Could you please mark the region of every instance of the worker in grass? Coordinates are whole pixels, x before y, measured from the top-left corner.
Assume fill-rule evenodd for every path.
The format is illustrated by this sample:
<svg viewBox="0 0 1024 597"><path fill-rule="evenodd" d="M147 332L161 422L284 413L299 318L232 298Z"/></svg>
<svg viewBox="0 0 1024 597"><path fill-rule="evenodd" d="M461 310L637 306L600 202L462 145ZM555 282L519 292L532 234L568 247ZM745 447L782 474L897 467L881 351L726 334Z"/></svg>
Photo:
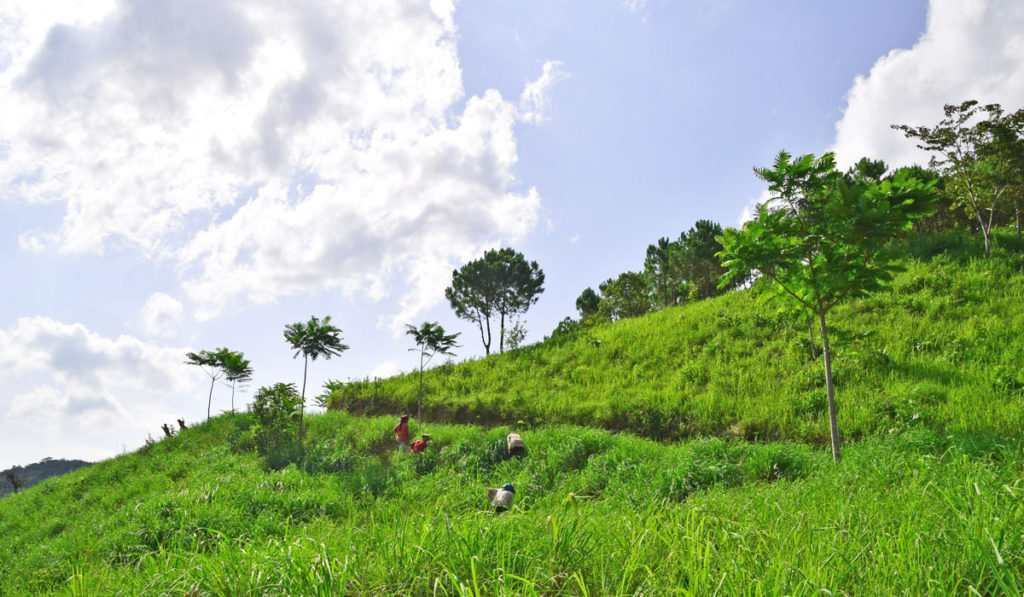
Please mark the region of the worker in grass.
<svg viewBox="0 0 1024 597"><path fill-rule="evenodd" d="M500 513L510 509L515 492L514 488L512 484L506 483L500 489L496 488L489 488L487 491L487 496L495 510L496 513Z"/></svg>
<svg viewBox="0 0 1024 597"><path fill-rule="evenodd" d="M426 449L430 438L429 434L422 434L421 439L414 442L411 447L411 452L414 454L422 454Z"/></svg>
<svg viewBox="0 0 1024 597"><path fill-rule="evenodd" d="M399 449L409 449L409 424L408 426L409 417L408 413L401 415L399 423L393 429L396 435L396 442L398 445Z"/></svg>

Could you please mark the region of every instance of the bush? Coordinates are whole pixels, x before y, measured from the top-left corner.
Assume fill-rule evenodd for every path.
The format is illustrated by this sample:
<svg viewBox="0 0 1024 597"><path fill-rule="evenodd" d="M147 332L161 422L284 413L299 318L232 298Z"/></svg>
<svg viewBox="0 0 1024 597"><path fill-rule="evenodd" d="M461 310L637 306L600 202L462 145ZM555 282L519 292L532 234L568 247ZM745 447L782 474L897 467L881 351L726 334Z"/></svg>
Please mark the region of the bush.
<svg viewBox="0 0 1024 597"><path fill-rule="evenodd" d="M297 430L296 424L298 419L301 399L294 384L277 383L273 386L259 388L255 394L250 410L255 421L249 432L259 454L264 456L281 452L284 447L294 441L294 434ZM294 448L283 451L290 454L294 452Z"/></svg>

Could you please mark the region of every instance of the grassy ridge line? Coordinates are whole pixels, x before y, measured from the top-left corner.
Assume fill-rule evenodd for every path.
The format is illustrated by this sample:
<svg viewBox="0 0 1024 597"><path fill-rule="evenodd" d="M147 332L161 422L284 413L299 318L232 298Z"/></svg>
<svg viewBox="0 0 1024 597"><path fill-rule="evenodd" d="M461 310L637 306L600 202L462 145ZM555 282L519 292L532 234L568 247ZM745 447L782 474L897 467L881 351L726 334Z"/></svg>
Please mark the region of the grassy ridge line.
<svg viewBox="0 0 1024 597"><path fill-rule="evenodd" d="M588 428L557 426L524 432L529 451L525 460L506 459L502 449L505 429L436 425L430 428L436 443L423 459L391 453L391 418L356 418L339 413L309 418L307 466L266 472L255 455L231 453L226 438L249 423L245 415L225 416L142 450L51 480L0 503L0 595L53 594L155 595L336 594L381 595L475 595L792 594L920 594L1019 594L1024 570L1022 441L988 435L944 436L924 428L853 444L841 466L831 465L825 453L805 445L706 439L674 446ZM505 482L517 486L516 509L498 517L487 511L482 489Z"/></svg>
<svg viewBox="0 0 1024 597"><path fill-rule="evenodd" d="M652 438L676 438L723 434L765 439L828 440L823 369L819 358L812 357L806 324L779 313L777 304L758 302L749 290L598 327L562 342L551 341L485 359L441 366L426 372L425 420L498 424L557 422L594 424L611 429L628 429ZM997 234L998 247L990 260L974 258L982 252L975 237L958 232L914 239L908 247L907 271L898 275L890 290L837 308L831 316L841 433L854 438L901 428L921 417L937 428L966 432L984 430L1014 434L1024 425L1023 378L1018 365L1024 358L1024 280L1020 242L1007 231ZM415 402L418 377L413 373L386 379L351 383L331 396L331 407L369 415L407 411Z"/></svg>

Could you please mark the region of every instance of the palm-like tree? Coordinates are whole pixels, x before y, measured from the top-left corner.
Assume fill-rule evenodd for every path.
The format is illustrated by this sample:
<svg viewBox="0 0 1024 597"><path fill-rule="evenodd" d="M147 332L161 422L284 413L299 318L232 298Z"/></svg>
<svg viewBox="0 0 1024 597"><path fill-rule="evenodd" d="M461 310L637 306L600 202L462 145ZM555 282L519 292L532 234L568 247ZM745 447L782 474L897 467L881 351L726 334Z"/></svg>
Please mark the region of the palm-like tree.
<svg viewBox="0 0 1024 597"><path fill-rule="evenodd" d="M419 329L409 324L406 325L407 329L406 333L414 338L416 347L409 351L418 351L420 355L418 399L417 410L417 421L422 423L421 414L423 379L423 370L435 354L453 355L452 349L460 346L456 342L459 333L447 335L444 328L436 322L424 322Z"/></svg>
<svg viewBox="0 0 1024 597"><path fill-rule="evenodd" d="M253 375L253 371L250 361L244 358L244 352L233 352L229 351L224 357L221 367L226 380L231 382L232 393L231 402L231 409L234 413L234 396L237 383L244 383L251 380Z"/></svg>
<svg viewBox="0 0 1024 597"><path fill-rule="evenodd" d="M186 353L186 364L190 365L199 366L211 379L211 384L208 399L208 407L207 420L210 420L210 412L212 401L212 394L215 381L224 375L224 371L221 367L221 357L228 349L222 348L214 352L202 350L198 353L190 352Z"/></svg>
<svg viewBox="0 0 1024 597"><path fill-rule="evenodd" d="M310 358L315 361L319 356L329 360L332 356L338 356L350 347L341 342L340 334L342 330L330 324L330 316L325 316L322 321L314 316L307 322L302 322L286 325L284 332L284 337L295 351L293 358L304 355L304 370L301 396L299 437L301 442L303 431L304 396L306 384L308 365Z"/></svg>

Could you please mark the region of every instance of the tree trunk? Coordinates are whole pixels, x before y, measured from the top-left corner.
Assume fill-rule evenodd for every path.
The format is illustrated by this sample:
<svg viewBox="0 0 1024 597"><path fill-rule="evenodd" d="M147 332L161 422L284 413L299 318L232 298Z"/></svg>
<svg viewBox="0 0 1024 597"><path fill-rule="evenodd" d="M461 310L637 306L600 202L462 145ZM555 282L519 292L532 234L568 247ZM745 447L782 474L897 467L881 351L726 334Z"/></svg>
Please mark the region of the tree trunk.
<svg viewBox="0 0 1024 597"><path fill-rule="evenodd" d="M834 393L834 387L831 369L831 357L827 334L826 322L824 313L819 313L820 332L822 337L823 351L823 356L825 369L827 394L830 422L830 432L833 458L836 463L841 462L840 441L837 420L837 408Z"/></svg>
<svg viewBox="0 0 1024 597"><path fill-rule="evenodd" d="M500 353L504 353L504 347L503 349L504 344L505 328L504 324L505 320L505 315L502 311L500 319L500 328L499 347Z"/></svg>
<svg viewBox="0 0 1024 597"><path fill-rule="evenodd" d="M1015 221L1016 225L1016 234L1019 241L1021 238L1021 214L1019 204L1019 200L1015 199L1014 200Z"/></svg>
<svg viewBox="0 0 1024 597"><path fill-rule="evenodd" d="M421 415L422 401L423 375L423 352L421 349L421 356L419 376L418 398L417 409L417 421L418 425L422 426L422 419Z"/></svg>
<svg viewBox="0 0 1024 597"><path fill-rule="evenodd" d="M211 377L211 385L209 393L208 402L208 408L207 419L209 422L210 418L212 401L212 393L216 379L215 377Z"/></svg>
<svg viewBox="0 0 1024 597"><path fill-rule="evenodd" d="M298 435L300 444L301 443L303 436L304 399L304 395L306 384L308 365L308 355L305 355L303 381L300 405L300 418L299 433Z"/></svg>
<svg viewBox="0 0 1024 597"><path fill-rule="evenodd" d="M232 379L232 384L231 405L231 412L233 413L235 412L234 405L234 398L236 381Z"/></svg>

